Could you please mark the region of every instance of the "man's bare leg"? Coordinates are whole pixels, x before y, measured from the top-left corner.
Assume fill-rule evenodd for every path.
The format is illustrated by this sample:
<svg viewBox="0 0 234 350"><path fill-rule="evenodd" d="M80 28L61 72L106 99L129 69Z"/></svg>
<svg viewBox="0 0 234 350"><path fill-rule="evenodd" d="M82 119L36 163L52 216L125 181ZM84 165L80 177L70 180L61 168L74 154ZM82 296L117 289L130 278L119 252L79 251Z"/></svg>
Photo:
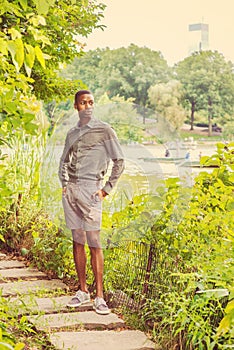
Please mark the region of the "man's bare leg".
<svg viewBox="0 0 234 350"><path fill-rule="evenodd" d="M86 232L87 236L87 240L89 247L91 255L91 263L95 279L96 285L96 296L99 297L103 298L103 277L104 263L104 259L102 250L100 242L100 230L96 230L98 231L88 231Z"/></svg>
<svg viewBox="0 0 234 350"><path fill-rule="evenodd" d="M73 240L73 254L75 265L76 270L80 286L80 290L84 292L88 292L87 286L86 283L86 261L87 261L85 249L86 236L84 231L80 229L76 229L78 230L72 230Z"/></svg>

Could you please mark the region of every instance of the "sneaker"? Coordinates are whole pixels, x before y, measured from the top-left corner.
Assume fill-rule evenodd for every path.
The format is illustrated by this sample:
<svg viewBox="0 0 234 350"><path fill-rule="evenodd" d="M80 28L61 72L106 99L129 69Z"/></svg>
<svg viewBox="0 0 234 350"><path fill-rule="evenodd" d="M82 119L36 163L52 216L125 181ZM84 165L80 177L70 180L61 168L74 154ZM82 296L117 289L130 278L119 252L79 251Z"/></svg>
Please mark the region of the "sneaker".
<svg viewBox="0 0 234 350"><path fill-rule="evenodd" d="M68 308L69 307L77 307L86 303L90 302L90 294L82 291L80 290L78 290L74 297L67 303Z"/></svg>
<svg viewBox="0 0 234 350"><path fill-rule="evenodd" d="M103 315L109 314L111 311L108 307L104 299L99 297L96 297L94 301L93 308L96 312L97 313Z"/></svg>

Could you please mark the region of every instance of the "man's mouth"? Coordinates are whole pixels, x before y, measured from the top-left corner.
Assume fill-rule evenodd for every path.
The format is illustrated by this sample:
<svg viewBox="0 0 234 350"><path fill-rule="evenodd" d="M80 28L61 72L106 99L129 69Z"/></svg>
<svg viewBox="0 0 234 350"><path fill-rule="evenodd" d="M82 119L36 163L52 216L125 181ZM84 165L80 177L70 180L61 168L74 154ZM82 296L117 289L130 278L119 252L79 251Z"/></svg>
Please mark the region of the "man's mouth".
<svg viewBox="0 0 234 350"><path fill-rule="evenodd" d="M93 116L92 115L93 112L92 109L89 109L85 110L79 111L79 116L82 118Z"/></svg>

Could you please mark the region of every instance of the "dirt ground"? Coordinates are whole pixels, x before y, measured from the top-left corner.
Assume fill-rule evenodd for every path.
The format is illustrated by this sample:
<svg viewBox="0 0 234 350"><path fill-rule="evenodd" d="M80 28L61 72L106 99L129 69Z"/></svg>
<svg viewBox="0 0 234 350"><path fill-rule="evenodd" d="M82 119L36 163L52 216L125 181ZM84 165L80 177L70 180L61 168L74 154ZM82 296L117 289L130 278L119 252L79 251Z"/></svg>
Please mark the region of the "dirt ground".
<svg viewBox="0 0 234 350"><path fill-rule="evenodd" d="M198 134L205 137L208 136L208 128L194 126L194 130L190 130L190 125L186 124L184 124L181 130L182 131L187 131L185 132L189 131L191 133L191 137L194 134ZM213 131L212 134L212 136L219 136L223 133Z"/></svg>

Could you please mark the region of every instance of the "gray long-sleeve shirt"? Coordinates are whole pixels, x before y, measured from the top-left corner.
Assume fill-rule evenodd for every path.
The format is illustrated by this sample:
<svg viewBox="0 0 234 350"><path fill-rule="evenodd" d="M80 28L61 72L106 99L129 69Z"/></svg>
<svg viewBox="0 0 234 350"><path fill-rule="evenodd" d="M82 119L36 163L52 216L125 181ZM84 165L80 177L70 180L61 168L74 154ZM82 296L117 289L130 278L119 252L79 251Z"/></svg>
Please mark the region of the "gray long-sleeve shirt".
<svg viewBox="0 0 234 350"><path fill-rule="evenodd" d="M86 180L90 180L97 181L102 180L107 172L110 160L112 160L113 164L110 176L109 177L104 185L103 190L107 193L109 193L116 183L124 169L124 157L116 134L110 125L101 121L91 118L88 124L81 127L78 125L69 130L67 135L63 152L60 160L59 171L59 177L63 187L65 187L69 181Z"/></svg>

